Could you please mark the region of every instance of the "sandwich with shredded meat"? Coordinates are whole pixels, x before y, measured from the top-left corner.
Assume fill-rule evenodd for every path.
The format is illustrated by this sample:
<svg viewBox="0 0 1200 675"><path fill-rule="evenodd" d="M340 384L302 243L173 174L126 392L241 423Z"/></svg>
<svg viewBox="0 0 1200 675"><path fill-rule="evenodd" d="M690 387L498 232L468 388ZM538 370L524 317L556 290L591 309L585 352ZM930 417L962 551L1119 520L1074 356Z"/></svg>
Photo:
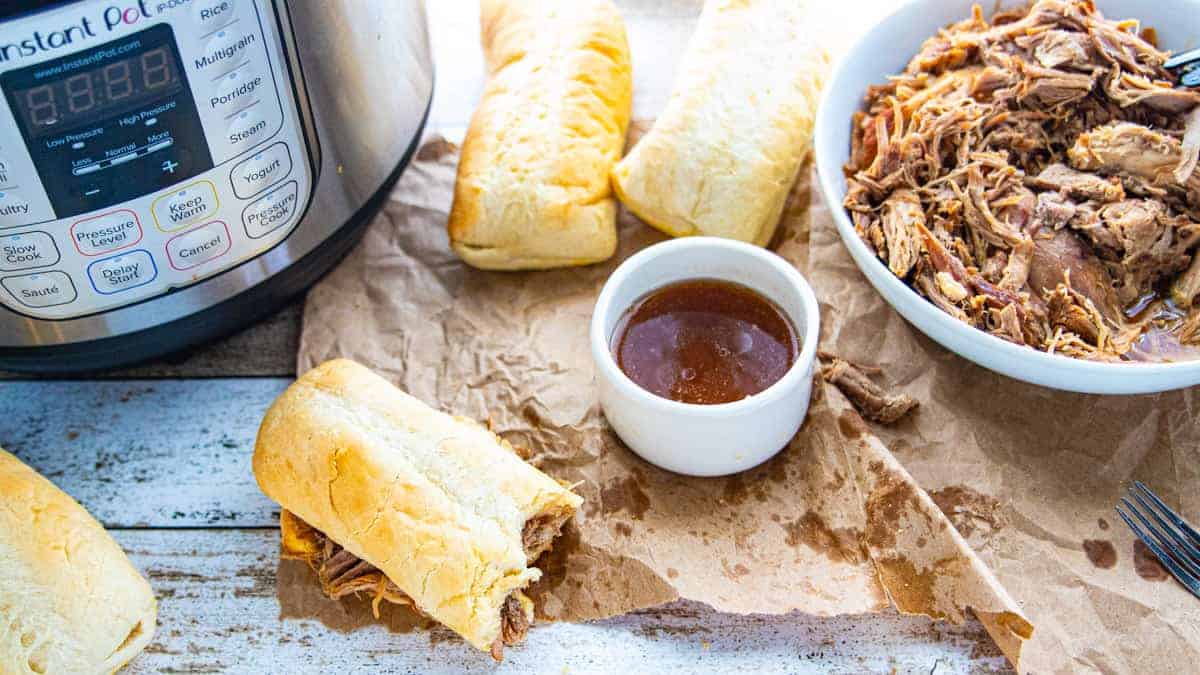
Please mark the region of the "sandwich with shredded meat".
<svg viewBox="0 0 1200 675"><path fill-rule="evenodd" d="M522 642L533 620L533 604L523 591L542 574L533 564L548 549L583 500L568 489L520 458L509 444L480 424L432 409L359 364L336 359L321 365L296 380L271 406L260 427L252 465L261 490L281 505L282 556L305 561L315 570L324 593L333 599L362 594L371 598L377 617L382 603L402 604L451 628L471 644L500 660L505 647Z"/></svg>
<svg viewBox="0 0 1200 675"><path fill-rule="evenodd" d="M854 116L845 203L857 231L888 268L934 305L959 320L1013 343L1078 358L1107 361L1200 359L1200 260L1200 176L1195 170L1200 149L1200 94L1177 86L1176 76L1163 67L1169 54L1156 48L1152 30L1142 31L1135 20L1108 20L1088 0L1042 0L1019 9L999 12L987 20L978 5L971 16L928 39L903 72L867 92L865 109Z"/></svg>

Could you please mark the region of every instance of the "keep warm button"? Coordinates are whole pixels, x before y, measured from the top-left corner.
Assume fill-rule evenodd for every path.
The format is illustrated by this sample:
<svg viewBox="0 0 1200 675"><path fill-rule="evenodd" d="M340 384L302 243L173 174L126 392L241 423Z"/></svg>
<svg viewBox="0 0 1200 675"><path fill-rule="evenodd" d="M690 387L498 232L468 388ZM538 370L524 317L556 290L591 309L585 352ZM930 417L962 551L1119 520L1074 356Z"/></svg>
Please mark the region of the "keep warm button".
<svg viewBox="0 0 1200 675"><path fill-rule="evenodd" d="M212 260L223 255L231 249L230 235L225 222L215 221L177 236L168 241L166 246L170 263L176 270L186 270Z"/></svg>
<svg viewBox="0 0 1200 675"><path fill-rule="evenodd" d="M145 250L136 250L96 261L88 266L88 275L94 288L98 293L108 295L132 289L149 283L157 277L157 268L151 255Z"/></svg>

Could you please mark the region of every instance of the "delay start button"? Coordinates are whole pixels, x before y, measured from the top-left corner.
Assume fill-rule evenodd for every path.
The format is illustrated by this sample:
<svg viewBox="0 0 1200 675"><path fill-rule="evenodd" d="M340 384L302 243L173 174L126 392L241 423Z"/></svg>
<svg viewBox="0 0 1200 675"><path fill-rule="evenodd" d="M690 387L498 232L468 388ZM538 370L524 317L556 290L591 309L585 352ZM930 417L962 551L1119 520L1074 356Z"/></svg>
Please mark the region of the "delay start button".
<svg viewBox="0 0 1200 675"><path fill-rule="evenodd" d="M72 225L70 232L71 238L78 251L85 256L94 256L132 246L142 239L142 230L138 217L133 211L122 209L81 220Z"/></svg>
<svg viewBox="0 0 1200 675"><path fill-rule="evenodd" d="M157 266L148 251L141 249L96 261L88 266L88 275L94 289L100 294L109 295L139 287L151 282L157 277Z"/></svg>
<svg viewBox="0 0 1200 675"><path fill-rule="evenodd" d="M219 257L228 252L231 247L231 238L226 224L221 221L215 221L176 236L167 242L166 247L171 266L177 270L184 270L195 267Z"/></svg>
<svg viewBox="0 0 1200 675"><path fill-rule="evenodd" d="M178 190L158 197L153 203L152 210L158 229L164 232L171 232L208 218L217 212L219 201L213 182L206 180L202 180L190 184Z"/></svg>
<svg viewBox="0 0 1200 675"><path fill-rule="evenodd" d="M247 235L254 240L260 238L288 223L297 210L298 202L298 187L296 181L289 181L248 206L243 212L243 222Z"/></svg>

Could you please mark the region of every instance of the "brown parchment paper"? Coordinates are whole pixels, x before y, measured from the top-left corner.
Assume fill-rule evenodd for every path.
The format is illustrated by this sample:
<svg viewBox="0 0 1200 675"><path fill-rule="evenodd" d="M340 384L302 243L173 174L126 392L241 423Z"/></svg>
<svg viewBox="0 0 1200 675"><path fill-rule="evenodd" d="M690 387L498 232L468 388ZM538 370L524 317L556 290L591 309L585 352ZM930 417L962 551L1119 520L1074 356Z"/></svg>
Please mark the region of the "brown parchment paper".
<svg viewBox="0 0 1200 675"><path fill-rule="evenodd" d="M1019 608L933 502L835 389L819 381L804 428L780 455L759 468L725 479L690 479L657 469L628 452L606 426L596 399L586 328L601 285L621 259L663 237L625 212L620 216L621 248L613 261L592 267L533 273L483 272L461 264L449 249L445 228L453 187L458 148L436 136L426 141L360 246L308 295L298 365L300 373L327 359L347 356L369 365L406 390L437 407L490 422L507 439L530 450L535 464L564 481L577 482L586 504L552 551L538 563L546 575L531 591L542 619L581 620L605 617L682 598L703 602L723 611L749 613L804 612L819 615L873 612L893 604L902 611L961 620L969 607L977 613L1012 660L1032 628ZM813 200L808 173L794 189L774 250L810 274L809 222L828 221L827 212ZM306 576L298 572L281 586L288 615L320 615L342 627L356 625L314 602L296 600ZM873 292L860 282L842 289L863 296Z"/></svg>

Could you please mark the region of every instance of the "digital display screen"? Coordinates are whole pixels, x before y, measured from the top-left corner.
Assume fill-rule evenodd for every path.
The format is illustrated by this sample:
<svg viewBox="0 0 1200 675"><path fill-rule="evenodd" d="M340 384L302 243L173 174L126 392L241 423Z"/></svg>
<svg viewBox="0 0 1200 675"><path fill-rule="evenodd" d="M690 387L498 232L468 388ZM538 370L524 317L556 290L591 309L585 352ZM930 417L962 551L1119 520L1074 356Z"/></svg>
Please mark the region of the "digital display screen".
<svg viewBox="0 0 1200 675"><path fill-rule="evenodd" d="M95 120L97 116L120 110L127 110L176 90L181 86L180 67L174 55L166 44L81 71L71 71L37 85L12 92L17 112L33 138L37 138ZM126 46L137 48L136 42Z"/></svg>
<svg viewBox="0 0 1200 675"><path fill-rule="evenodd" d="M0 85L58 219L105 208L165 188L213 168L212 158L171 25L161 23L101 45L0 74Z"/></svg>

